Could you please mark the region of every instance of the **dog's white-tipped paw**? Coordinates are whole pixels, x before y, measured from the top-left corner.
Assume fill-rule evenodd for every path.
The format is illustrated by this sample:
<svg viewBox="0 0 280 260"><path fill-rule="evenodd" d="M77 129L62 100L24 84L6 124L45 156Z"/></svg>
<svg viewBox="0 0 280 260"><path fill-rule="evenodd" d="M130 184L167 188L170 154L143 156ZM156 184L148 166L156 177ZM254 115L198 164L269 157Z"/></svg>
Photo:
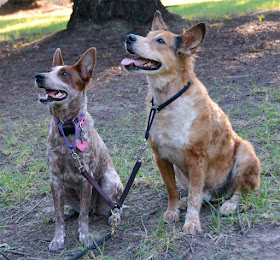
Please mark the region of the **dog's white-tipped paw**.
<svg viewBox="0 0 280 260"><path fill-rule="evenodd" d="M231 201L227 201L223 203L220 209L220 214L223 215L230 215L235 213L238 205L237 203L229 202Z"/></svg>
<svg viewBox="0 0 280 260"><path fill-rule="evenodd" d="M54 252L52 251L57 251L64 248L64 236L59 236L61 237L54 237L52 241L50 242L49 247L49 251Z"/></svg>
<svg viewBox="0 0 280 260"><path fill-rule="evenodd" d="M199 219L192 219L194 220L190 220L186 221L183 227L183 231L186 233L191 234L195 234L197 232L201 232L201 227Z"/></svg>
<svg viewBox="0 0 280 260"><path fill-rule="evenodd" d="M179 215L180 213L178 209L174 210L168 210L164 213L163 217L163 221L167 223L170 223L175 222L179 220Z"/></svg>
<svg viewBox="0 0 280 260"><path fill-rule="evenodd" d="M85 246L89 245L89 244L91 241L93 237L91 233L87 232L80 232L79 235L79 239L80 243L81 243Z"/></svg>

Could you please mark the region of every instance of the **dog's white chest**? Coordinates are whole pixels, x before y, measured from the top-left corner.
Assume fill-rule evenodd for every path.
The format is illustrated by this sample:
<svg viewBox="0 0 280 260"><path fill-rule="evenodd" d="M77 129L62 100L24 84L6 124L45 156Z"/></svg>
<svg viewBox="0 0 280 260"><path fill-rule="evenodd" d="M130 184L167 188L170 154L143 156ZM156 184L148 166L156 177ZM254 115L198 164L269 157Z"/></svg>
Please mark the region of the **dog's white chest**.
<svg viewBox="0 0 280 260"><path fill-rule="evenodd" d="M182 150L188 146L191 136L191 132L190 130L193 123L197 116L197 114L194 108L194 101L188 97L184 97L179 99L175 106L168 106L159 112L156 113L154 121L150 131L151 136L151 140L157 144L159 151L161 157L170 159L174 157L179 158Z"/></svg>

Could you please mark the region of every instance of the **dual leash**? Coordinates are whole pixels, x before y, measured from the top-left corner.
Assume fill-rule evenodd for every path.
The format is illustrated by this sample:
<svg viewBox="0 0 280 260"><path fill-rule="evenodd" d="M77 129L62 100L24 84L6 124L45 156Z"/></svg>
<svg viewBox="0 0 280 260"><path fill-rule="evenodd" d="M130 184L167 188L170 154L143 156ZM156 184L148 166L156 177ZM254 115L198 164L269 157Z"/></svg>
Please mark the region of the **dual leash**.
<svg viewBox="0 0 280 260"><path fill-rule="evenodd" d="M59 129L72 153L73 158L77 160L79 164L79 169L81 173L91 184L110 207L111 208L111 212L114 216L110 234L106 235L99 241L88 247L75 256L68 260L76 260L80 258L90 250L94 250L99 246L103 244L113 236L115 232L115 215L113 211L116 208L121 209L122 206L127 196L137 174L141 166L142 162L142 153L146 148L146 144L149 137L149 133L155 116L156 112L159 112L179 97L190 87L191 83L189 81L186 86L180 91L175 95L169 99L165 102L158 106L154 106L154 100L152 97L151 103L151 107L145 132L145 144L139 149L140 155L135 164L131 174L123 192L119 201L116 205L107 195L100 186L91 176L86 170L82 164L78 155L74 150L75 148L76 135L77 127L74 119L73 122L75 129L75 136L74 140L73 145L68 145L69 143L66 136L64 134L62 124Z"/></svg>
<svg viewBox="0 0 280 260"><path fill-rule="evenodd" d="M114 215L113 209L122 207L124 201L127 196L137 174L141 166L142 156L143 151L146 149L146 143L139 149L140 155L135 164L129 179L118 203L116 204L109 198L99 185L90 175L86 170L82 164L78 155L75 151L78 134L79 130L83 133L83 129L82 128L85 122L85 116L81 114L74 120L64 122L58 119L54 118L56 128L60 133L63 137L67 145L71 151L73 158L77 160L79 164L79 169L81 173L91 184L103 198L110 207L113 215ZM156 113L160 111L179 97L190 87L191 83L189 81L186 86L182 90L172 97L165 102L158 106L154 106L154 99L151 100L151 108L150 112L145 133L145 141L147 141L149 137L149 133ZM113 222L110 233L97 242L88 247L73 257L67 260L76 260L81 258L85 254L89 251L92 251L98 247L98 246L102 245L114 235L115 229L115 216ZM70 132L70 134L74 133L74 139L73 144L70 144L66 136L68 135L67 133L65 134L63 126L69 125L74 124L74 132ZM83 151L83 135L81 135L82 141L78 143L78 149ZM1 255L8 260L11 260L7 256L0 251Z"/></svg>

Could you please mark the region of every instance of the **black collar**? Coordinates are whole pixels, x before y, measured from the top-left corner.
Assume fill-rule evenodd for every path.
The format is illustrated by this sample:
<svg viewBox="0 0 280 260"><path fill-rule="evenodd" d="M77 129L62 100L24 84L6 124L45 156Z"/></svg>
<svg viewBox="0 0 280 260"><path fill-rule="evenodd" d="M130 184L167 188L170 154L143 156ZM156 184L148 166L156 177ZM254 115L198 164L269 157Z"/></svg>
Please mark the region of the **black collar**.
<svg viewBox="0 0 280 260"><path fill-rule="evenodd" d="M156 112L158 112L160 111L175 100L179 97L190 87L191 83L189 81L186 86L180 91L172 97L160 105L158 106L154 106L154 98L152 98L151 103L151 108L147 125L145 133L145 139L148 140L149 136L149 132L155 116Z"/></svg>

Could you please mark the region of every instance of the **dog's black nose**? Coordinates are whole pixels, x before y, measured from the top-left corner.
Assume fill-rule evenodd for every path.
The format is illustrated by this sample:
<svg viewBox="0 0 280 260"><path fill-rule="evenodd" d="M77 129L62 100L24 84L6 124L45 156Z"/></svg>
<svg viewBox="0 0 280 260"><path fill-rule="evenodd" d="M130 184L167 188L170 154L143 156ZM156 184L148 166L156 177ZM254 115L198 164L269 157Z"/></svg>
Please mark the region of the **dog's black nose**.
<svg viewBox="0 0 280 260"><path fill-rule="evenodd" d="M131 34L130 34L126 36L126 43L129 44L135 42L137 39L135 35Z"/></svg>
<svg viewBox="0 0 280 260"><path fill-rule="evenodd" d="M45 76L44 74L36 74L35 76L36 82L40 83L44 80Z"/></svg>

